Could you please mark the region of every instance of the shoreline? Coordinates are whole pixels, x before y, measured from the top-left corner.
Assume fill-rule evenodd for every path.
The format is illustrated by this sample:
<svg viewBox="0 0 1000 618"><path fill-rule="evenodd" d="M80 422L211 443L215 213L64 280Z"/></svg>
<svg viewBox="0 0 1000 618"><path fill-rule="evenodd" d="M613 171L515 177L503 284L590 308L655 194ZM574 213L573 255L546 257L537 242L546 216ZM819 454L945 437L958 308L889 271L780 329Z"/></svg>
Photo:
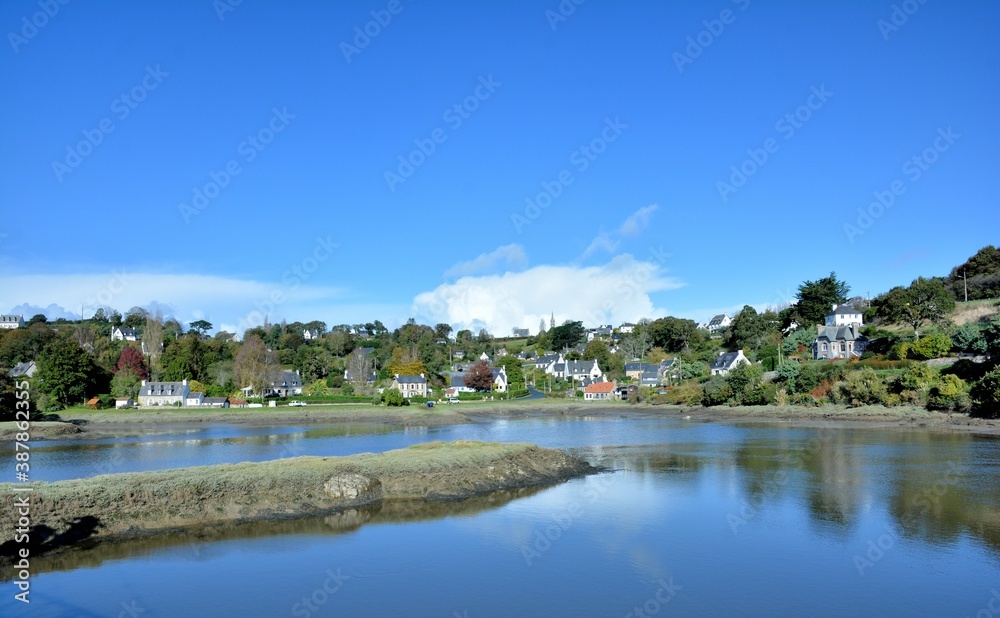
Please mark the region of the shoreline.
<svg viewBox="0 0 1000 618"><path fill-rule="evenodd" d="M1000 419L971 418L968 414L937 412L915 407L897 407L869 406L854 408L837 405L827 405L820 407L778 406L713 407L615 403L588 403L583 401L533 399L454 404L430 409L422 407L395 409L378 408L368 405L317 405L311 408L274 408L71 411L60 414L58 421L31 421L31 440L62 439L92 439L150 434L153 429L167 431L206 424L222 424L259 426L358 423L432 427L487 422L498 419L614 417L637 418L662 418L725 423L779 423L798 426L897 427L969 432L1000 435ZM12 440L17 430L13 422L2 422L0 426L0 440Z"/></svg>
<svg viewBox="0 0 1000 618"><path fill-rule="evenodd" d="M308 456L253 463L226 464L146 472L114 474L62 481L32 483L31 554L38 555L87 542L117 540L167 533L198 526L284 520L327 515L375 505L402 505L461 501L505 491L547 486L601 471L583 460L555 449L542 448L528 443L461 442L434 442L376 454L368 453L343 457ZM21 545L15 542L16 521L0 519L0 564L11 559ZM13 484L3 483L3 502L9 512L15 512Z"/></svg>

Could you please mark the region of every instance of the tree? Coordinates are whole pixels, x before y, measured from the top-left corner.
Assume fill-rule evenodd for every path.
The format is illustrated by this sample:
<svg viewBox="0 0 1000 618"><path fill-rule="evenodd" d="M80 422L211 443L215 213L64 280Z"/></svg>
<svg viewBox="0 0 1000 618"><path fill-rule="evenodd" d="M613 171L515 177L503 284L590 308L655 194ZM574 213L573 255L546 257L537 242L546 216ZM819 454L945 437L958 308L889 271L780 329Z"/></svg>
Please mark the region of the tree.
<svg viewBox="0 0 1000 618"><path fill-rule="evenodd" d="M256 336L251 336L244 342L236 356L233 369L236 382L241 387L250 386L253 392L259 393L263 402L264 390L271 382L278 368L274 353L267 349L262 340Z"/></svg>
<svg viewBox="0 0 1000 618"><path fill-rule="evenodd" d="M767 332L767 324L752 306L746 305L734 318L728 330L729 335L726 344L732 349L748 349L754 351L761 349Z"/></svg>
<svg viewBox="0 0 1000 618"><path fill-rule="evenodd" d="M164 343L164 333L165 329L160 311L157 309L152 313L147 315L143 331L142 344L143 352L149 357L149 371L151 377L160 377L162 370L160 359L163 351Z"/></svg>
<svg viewBox="0 0 1000 618"><path fill-rule="evenodd" d="M538 334L540 335L546 332L546 324L544 319L543 317L540 321L539 329Z"/></svg>
<svg viewBox="0 0 1000 618"><path fill-rule="evenodd" d="M487 362L482 360L475 363L464 375L464 379L465 385L478 391L487 391L491 390L493 383L493 378L492 371Z"/></svg>
<svg viewBox="0 0 1000 618"><path fill-rule="evenodd" d="M350 355L347 362L347 374L356 392L364 393L368 385L368 381L373 371L373 360L371 354L366 350L357 347Z"/></svg>
<svg viewBox="0 0 1000 618"><path fill-rule="evenodd" d="M505 369L509 386L509 390L513 391L520 390L525 388L525 378L521 361L516 356L508 355L499 359L496 363L496 365Z"/></svg>
<svg viewBox="0 0 1000 618"><path fill-rule="evenodd" d="M96 381L97 370L90 356L71 339L61 338L50 343L39 356L37 363L38 370L35 377L41 391L54 399L61 404L66 405L83 401L87 393L96 394L92 387Z"/></svg>
<svg viewBox="0 0 1000 618"><path fill-rule="evenodd" d="M117 374L124 370L130 371L133 375L137 376L140 380L144 380L148 378L148 371L141 353L131 346L125 346L120 354L113 373L117 376Z"/></svg>
<svg viewBox="0 0 1000 618"><path fill-rule="evenodd" d="M553 349L558 350L574 346L581 342L584 338L586 334L586 330L580 321L567 321L562 325L557 327L551 328L547 335Z"/></svg>
<svg viewBox="0 0 1000 618"><path fill-rule="evenodd" d="M189 323L190 327L195 330L201 335L205 335L209 331L211 330L213 326L212 323L202 319L200 319Z"/></svg>
<svg viewBox="0 0 1000 618"><path fill-rule="evenodd" d="M829 276L815 281L805 281L798 288L798 301L785 316L789 316L801 326L808 326L823 323L834 305L843 303L847 301L850 288L846 282L838 280L835 273L831 272Z"/></svg>
<svg viewBox="0 0 1000 618"><path fill-rule="evenodd" d="M955 299L939 280L920 278L913 282L909 288L896 287L872 301L878 317L888 323L903 322L913 327L915 336L919 337L919 327L926 322L941 321L955 308Z"/></svg>
<svg viewBox="0 0 1000 618"><path fill-rule="evenodd" d="M456 340L462 342L471 341L472 337L471 330L464 329L458 331L456 335Z"/></svg>
<svg viewBox="0 0 1000 618"><path fill-rule="evenodd" d="M669 316L652 321L648 327L651 337L652 346L661 347L668 353L679 353L685 350L702 336L697 331L697 324L692 320L682 319Z"/></svg>
<svg viewBox="0 0 1000 618"><path fill-rule="evenodd" d="M636 329L622 337L618 346L621 354L626 360L641 359L651 347L651 343L648 330L644 328L640 329Z"/></svg>
<svg viewBox="0 0 1000 618"><path fill-rule="evenodd" d="M144 326L148 313L145 309L137 306L134 306L126 312L123 324L126 327L136 329L140 329Z"/></svg>
<svg viewBox="0 0 1000 618"><path fill-rule="evenodd" d="M953 332L951 338L956 349L961 352L976 354L982 354L986 352L986 342L978 325L974 322L970 322L957 327Z"/></svg>
<svg viewBox="0 0 1000 618"><path fill-rule="evenodd" d="M479 333L477 339L481 343L487 343L492 340L492 336L484 327Z"/></svg>
<svg viewBox="0 0 1000 618"><path fill-rule="evenodd" d="M435 335L438 339L448 339L453 329L451 325L446 323L439 323L434 327L434 331Z"/></svg>
<svg viewBox="0 0 1000 618"><path fill-rule="evenodd" d="M26 326L29 326L33 324L39 323L43 324L47 323L47 317L43 314L35 314L27 321Z"/></svg>
<svg viewBox="0 0 1000 618"><path fill-rule="evenodd" d="M1000 248L989 245L980 250L963 264L954 268L947 279L946 284L955 297L959 299L964 299L967 288L969 300L995 298L1000 295Z"/></svg>
<svg viewBox="0 0 1000 618"><path fill-rule="evenodd" d="M131 368L124 368L115 373L111 381L111 395L117 398L136 398L140 390L142 379Z"/></svg>

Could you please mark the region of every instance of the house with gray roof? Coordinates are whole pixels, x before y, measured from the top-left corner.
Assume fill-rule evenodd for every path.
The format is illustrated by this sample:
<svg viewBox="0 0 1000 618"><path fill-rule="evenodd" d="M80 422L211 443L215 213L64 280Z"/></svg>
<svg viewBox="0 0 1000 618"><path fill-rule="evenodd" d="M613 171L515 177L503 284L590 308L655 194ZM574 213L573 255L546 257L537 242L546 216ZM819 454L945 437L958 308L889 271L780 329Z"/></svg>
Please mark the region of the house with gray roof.
<svg viewBox="0 0 1000 618"><path fill-rule="evenodd" d="M23 327L24 324L23 315L0 315L0 329L15 329Z"/></svg>
<svg viewBox="0 0 1000 618"><path fill-rule="evenodd" d="M732 324L732 320L728 313L724 313L715 316L706 324L705 328L714 334L726 328Z"/></svg>
<svg viewBox="0 0 1000 618"><path fill-rule="evenodd" d="M138 341L139 337L134 328L117 326L113 328L111 334L111 341Z"/></svg>
<svg viewBox="0 0 1000 618"><path fill-rule="evenodd" d="M817 326L817 336L814 340L812 346L814 360L829 360L856 357L862 354L868 343L867 337L860 333L860 326L853 324L843 326Z"/></svg>
<svg viewBox="0 0 1000 618"><path fill-rule="evenodd" d="M750 361L746 357L741 350L734 352L728 352L720 353L711 366L711 375L725 375L741 364L745 364L749 365Z"/></svg>
<svg viewBox="0 0 1000 618"><path fill-rule="evenodd" d="M424 374L414 375L403 375L395 374L391 387L401 392L405 398L416 397L426 397L428 391L426 378Z"/></svg>
<svg viewBox="0 0 1000 618"><path fill-rule="evenodd" d="M20 363L16 365L10 370L9 375L10 377L17 378L21 377L32 378L37 371L37 367L35 361L28 361L30 362Z"/></svg>
<svg viewBox="0 0 1000 618"><path fill-rule="evenodd" d="M185 379L179 382L152 382L142 381L137 399L139 406L171 406L184 405L190 392L188 381Z"/></svg>
<svg viewBox="0 0 1000 618"><path fill-rule="evenodd" d="M863 324L863 315L861 311L850 304L845 305L833 305L832 312L825 317L825 326L843 326L854 325L860 328Z"/></svg>
<svg viewBox="0 0 1000 618"><path fill-rule="evenodd" d="M565 363L564 376L567 379L579 380L586 379L596 379L601 377L603 373L599 367L596 358L595 360L575 361L569 361Z"/></svg>

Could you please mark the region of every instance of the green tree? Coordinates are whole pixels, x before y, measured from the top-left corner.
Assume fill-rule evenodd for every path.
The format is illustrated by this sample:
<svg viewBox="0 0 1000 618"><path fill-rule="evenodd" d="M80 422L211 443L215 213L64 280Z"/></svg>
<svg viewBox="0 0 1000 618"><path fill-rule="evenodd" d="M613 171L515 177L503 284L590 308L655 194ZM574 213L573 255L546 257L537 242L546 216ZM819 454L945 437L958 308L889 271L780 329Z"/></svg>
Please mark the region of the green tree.
<svg viewBox="0 0 1000 618"><path fill-rule="evenodd" d="M978 415L988 417L995 417L1000 415L1000 366L987 373L975 384L971 390L971 395L975 409Z"/></svg>
<svg viewBox="0 0 1000 618"><path fill-rule="evenodd" d="M118 371L111 380L111 395L117 398L136 398L141 387L142 378L135 373L129 368L125 368Z"/></svg>
<svg viewBox="0 0 1000 618"><path fill-rule="evenodd" d="M947 279L946 285L955 297L959 299L964 299L967 288L969 300L993 298L1000 296L1000 248L989 245L981 249L964 263L954 268Z"/></svg>
<svg viewBox="0 0 1000 618"><path fill-rule="evenodd" d="M798 300L787 315L801 326L807 327L824 322L833 305L845 303L848 299L850 288L846 282L838 280L835 273L831 272L829 276L815 281L805 281L798 288Z"/></svg>
<svg viewBox="0 0 1000 618"><path fill-rule="evenodd" d="M516 356L508 355L499 359L495 365L506 368L505 369L510 390L519 390L525 388L525 378L521 361Z"/></svg>
<svg viewBox="0 0 1000 618"><path fill-rule="evenodd" d="M876 316L888 323L903 322L913 327L915 336L919 336L919 329L924 323L941 321L955 308L955 299L939 280L920 277L907 288L897 287L873 300Z"/></svg>
<svg viewBox="0 0 1000 618"><path fill-rule="evenodd" d="M726 345L732 349L747 349L755 352L762 347L768 331L766 323L752 306L745 305L741 311L735 316L728 330Z"/></svg>
<svg viewBox="0 0 1000 618"><path fill-rule="evenodd" d="M943 357L951 350L953 343L951 339L945 333L934 333L920 338L913 342L910 347L910 352L912 356L919 360L925 360Z"/></svg>
<svg viewBox="0 0 1000 618"><path fill-rule="evenodd" d="M666 352L674 354L679 353L698 343L704 337L697 329L697 323L691 320L668 316L650 322L647 327L651 337L651 344L655 347L662 347Z"/></svg>
<svg viewBox="0 0 1000 618"><path fill-rule="evenodd" d="M126 312L123 323L125 327L141 330L145 323L148 313L145 309L137 306L134 306Z"/></svg>
<svg viewBox="0 0 1000 618"><path fill-rule="evenodd" d="M567 321L563 325L550 329L547 336L553 349L559 350L579 344L584 338L586 334L586 330L580 321Z"/></svg>
<svg viewBox="0 0 1000 618"><path fill-rule="evenodd" d="M97 369L90 356L71 339L59 338L47 345L39 356L37 363L38 370L35 377L41 391L63 405L82 402L87 394L96 394Z"/></svg>
<svg viewBox="0 0 1000 618"><path fill-rule="evenodd" d="M198 332L199 334L204 335L213 328L212 323L202 319L200 319L189 323L190 327Z"/></svg>
<svg viewBox="0 0 1000 618"><path fill-rule="evenodd" d="M445 323L438 323L434 328L434 333L437 338L442 339L448 339L452 331L452 325Z"/></svg>
<svg viewBox="0 0 1000 618"><path fill-rule="evenodd" d="M984 354L986 351L986 341L979 326L973 322L969 322L958 327L953 332L951 338L956 349L961 352L976 354Z"/></svg>

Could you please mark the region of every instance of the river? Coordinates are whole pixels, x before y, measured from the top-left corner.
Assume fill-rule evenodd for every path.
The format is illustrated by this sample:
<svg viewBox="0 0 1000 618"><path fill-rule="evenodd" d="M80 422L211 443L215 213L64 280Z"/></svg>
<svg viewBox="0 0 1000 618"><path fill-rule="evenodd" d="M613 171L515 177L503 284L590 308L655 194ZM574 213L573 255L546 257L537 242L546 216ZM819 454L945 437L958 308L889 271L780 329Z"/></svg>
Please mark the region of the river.
<svg viewBox="0 0 1000 618"><path fill-rule="evenodd" d="M507 493L457 504L366 509L332 517L252 524L96 546L34 561L30 611L14 600L9 580L0 603L2 616L457 616L844 616L849 615L1000 616L1000 439L972 434L860 427L818 428L779 423L738 424L601 417L584 419L523 419L434 428L401 428L370 424L281 427L214 425L178 429L152 428L153 433L113 439L36 442L32 448L32 478L56 480L101 474L310 455L342 455L389 450L425 441L465 439L523 441L569 450L610 471L545 489Z"/></svg>

